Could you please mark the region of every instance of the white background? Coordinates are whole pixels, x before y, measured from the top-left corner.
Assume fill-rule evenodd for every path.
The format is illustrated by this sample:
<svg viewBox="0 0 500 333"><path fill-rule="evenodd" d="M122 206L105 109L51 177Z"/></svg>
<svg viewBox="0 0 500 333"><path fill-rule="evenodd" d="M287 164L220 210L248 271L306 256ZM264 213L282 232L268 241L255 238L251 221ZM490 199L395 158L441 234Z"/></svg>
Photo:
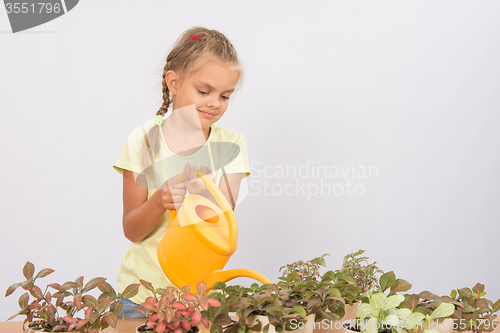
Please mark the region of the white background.
<svg viewBox="0 0 500 333"><path fill-rule="evenodd" d="M0 8L0 61L1 183L1 262L0 291L23 279L21 269L28 259L39 269L49 266L57 271L39 284L104 276L115 286L119 263L129 244L122 232L122 178L112 167L131 130L153 117L160 104L160 80L166 54L182 31L196 25L220 30L233 42L245 67L245 80L218 125L245 134L252 172L246 183L246 198L236 207L239 229L239 247L225 268L253 268L277 282L279 266L329 253L328 269L339 269L344 255L362 249L386 271L394 270L397 276L412 282L414 292L428 290L441 295L482 281L491 300L500 298L498 258L500 162L498 151L500 111L500 26L498 1L252 1L248 3L224 1L108 1L86 0L60 18L24 32L11 34L6 11ZM366 178L351 174L320 178L312 176L313 166L348 170L372 167L379 171ZM17 294L0 300L1 321L17 311ZM297 177L275 173L285 167L304 171ZM336 189L336 194L314 192L322 182ZM347 184L358 185L358 194L347 194Z"/></svg>

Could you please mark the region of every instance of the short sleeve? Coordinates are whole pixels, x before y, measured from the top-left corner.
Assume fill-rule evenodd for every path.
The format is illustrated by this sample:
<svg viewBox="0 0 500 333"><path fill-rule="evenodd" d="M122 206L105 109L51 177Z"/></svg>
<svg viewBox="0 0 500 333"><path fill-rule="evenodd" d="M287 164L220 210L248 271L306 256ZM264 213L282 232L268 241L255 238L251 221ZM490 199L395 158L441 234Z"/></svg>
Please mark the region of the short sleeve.
<svg viewBox="0 0 500 333"><path fill-rule="evenodd" d="M246 142L244 136L241 134L239 134L236 139L235 144L235 148L230 159L230 161L225 167L225 174L236 173L242 173L242 179L246 178L251 174L249 164L247 148Z"/></svg>
<svg viewBox="0 0 500 333"><path fill-rule="evenodd" d="M123 169L128 170L137 173L141 173L143 170L141 159L141 148L145 137L140 135L144 130L141 126L131 133L129 135L126 142L113 166L114 169L121 174L123 174Z"/></svg>

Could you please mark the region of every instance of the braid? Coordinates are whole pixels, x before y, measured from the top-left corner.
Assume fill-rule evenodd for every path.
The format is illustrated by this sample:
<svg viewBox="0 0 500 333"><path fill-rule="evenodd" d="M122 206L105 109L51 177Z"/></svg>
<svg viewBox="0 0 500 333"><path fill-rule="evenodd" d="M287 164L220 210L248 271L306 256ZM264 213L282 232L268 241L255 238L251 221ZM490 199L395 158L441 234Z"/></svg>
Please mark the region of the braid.
<svg viewBox="0 0 500 333"><path fill-rule="evenodd" d="M163 101L162 105L158 111L157 111L156 115L162 115L166 113L167 113L169 107L171 102L170 97L170 93L168 87L166 83L165 78L167 72L170 68L170 62L167 61L167 62L164 67L164 70L162 76L162 95Z"/></svg>

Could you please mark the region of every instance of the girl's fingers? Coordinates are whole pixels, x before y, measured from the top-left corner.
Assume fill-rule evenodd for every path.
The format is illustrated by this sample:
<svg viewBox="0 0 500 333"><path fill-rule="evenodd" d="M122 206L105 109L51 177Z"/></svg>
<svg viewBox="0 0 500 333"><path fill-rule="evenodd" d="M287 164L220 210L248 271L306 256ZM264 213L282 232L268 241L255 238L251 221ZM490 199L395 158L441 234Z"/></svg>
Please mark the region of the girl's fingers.
<svg viewBox="0 0 500 333"><path fill-rule="evenodd" d="M177 189L174 188L170 189L170 192L171 196L175 196L173 195L180 196L184 196L186 193L186 188L181 189Z"/></svg>

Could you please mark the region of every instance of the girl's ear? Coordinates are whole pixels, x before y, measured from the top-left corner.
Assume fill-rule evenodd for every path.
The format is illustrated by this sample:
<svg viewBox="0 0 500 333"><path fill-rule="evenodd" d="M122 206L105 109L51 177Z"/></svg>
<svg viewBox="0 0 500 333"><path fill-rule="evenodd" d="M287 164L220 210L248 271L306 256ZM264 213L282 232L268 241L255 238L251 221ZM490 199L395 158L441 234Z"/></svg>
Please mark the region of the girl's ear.
<svg viewBox="0 0 500 333"><path fill-rule="evenodd" d="M165 76L165 80L168 88L171 93L175 96L177 93L177 84L178 86L177 78L177 74L172 70L167 71L167 72Z"/></svg>

